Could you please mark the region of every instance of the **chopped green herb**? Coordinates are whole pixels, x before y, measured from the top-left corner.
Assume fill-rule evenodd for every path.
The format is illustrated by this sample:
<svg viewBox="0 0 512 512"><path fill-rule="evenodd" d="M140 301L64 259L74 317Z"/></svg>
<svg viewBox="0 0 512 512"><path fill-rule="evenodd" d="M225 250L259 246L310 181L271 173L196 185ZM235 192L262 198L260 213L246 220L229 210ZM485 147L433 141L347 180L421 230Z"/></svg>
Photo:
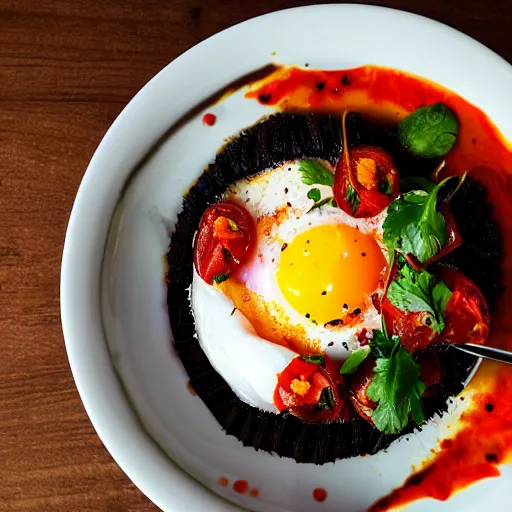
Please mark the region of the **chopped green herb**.
<svg viewBox="0 0 512 512"><path fill-rule="evenodd" d="M317 407L318 407L325 410L329 410L333 408L335 404L332 389L333 388L329 387L323 389L321 395L319 403L318 401Z"/></svg>
<svg viewBox="0 0 512 512"><path fill-rule="evenodd" d="M372 416L372 421L379 430L387 434L394 434L400 432L408 425L410 416L417 425L425 420L421 402L421 396L425 389L424 383L419 379L420 369L410 353L404 349L398 337L386 341L386 350L392 347L387 357L381 357L377 358L374 370L374 377L367 390L368 398L379 403Z"/></svg>
<svg viewBox="0 0 512 512"><path fill-rule="evenodd" d="M321 355L312 355L310 356L302 356L302 358L304 361L316 364L323 365L324 361L324 357Z"/></svg>
<svg viewBox="0 0 512 512"><path fill-rule="evenodd" d="M340 374L344 375L349 374L353 374L357 369L362 362L366 359L370 352L370 350L366 349L363 349L352 352L350 355L344 362L340 369Z"/></svg>
<svg viewBox="0 0 512 512"><path fill-rule="evenodd" d="M315 203L307 213L311 212L313 210L321 207L326 205L333 206L332 202L333 200L333 198L329 197L327 198L325 198Z"/></svg>
<svg viewBox="0 0 512 512"><path fill-rule="evenodd" d="M396 344L399 340L398 336L393 336L392 335L390 339L382 330L374 329L372 334L372 338L370 342L370 348L373 355L377 358L385 358L390 357L392 351Z"/></svg>
<svg viewBox="0 0 512 512"><path fill-rule="evenodd" d="M222 273L215 276L214 276L212 281L218 284L228 279L229 278L229 274L227 273Z"/></svg>
<svg viewBox="0 0 512 512"><path fill-rule="evenodd" d="M230 230L234 232L238 232L239 231L239 227L238 226L234 220L228 218L228 222Z"/></svg>
<svg viewBox="0 0 512 512"><path fill-rule="evenodd" d="M354 188L348 183L347 182L347 186L345 198L349 204L352 209L352 212L355 213L359 207L360 203L360 199L359 196Z"/></svg>
<svg viewBox="0 0 512 512"><path fill-rule="evenodd" d="M433 327L438 334L445 328L444 313L447 304L451 296L451 292L445 284L427 271L416 272L406 264L401 270L399 270L395 279L390 285L387 293L387 297L392 305L403 311L418 312L426 312L433 315Z"/></svg>
<svg viewBox="0 0 512 512"><path fill-rule="evenodd" d="M318 202L321 198L321 194L319 189L317 188L313 188L308 191L307 196L308 198L314 200L312 201Z"/></svg>
<svg viewBox="0 0 512 512"><path fill-rule="evenodd" d="M440 103L419 108L402 120L398 128L399 137L402 145L413 154L419 157L426 158L442 158L448 153L455 143L459 129L459 124L455 114L450 108Z"/></svg>
<svg viewBox="0 0 512 512"><path fill-rule="evenodd" d="M449 180L461 178L452 176L444 180L433 188L430 194L422 190L411 191L394 200L388 208L388 213L383 225L384 233L384 241L390 253L396 250L401 253L412 254L422 263L436 255L447 244L447 234L446 223L443 216L437 209L438 196L441 189Z"/></svg>
<svg viewBox="0 0 512 512"><path fill-rule="evenodd" d="M336 201L333 196L331 199L330 197L329 206L330 206L334 208L337 208L338 206Z"/></svg>
<svg viewBox="0 0 512 512"><path fill-rule="evenodd" d="M316 185L314 184L322 185L333 186L334 182L334 174L323 164L317 160L302 160L299 165L299 171L302 175L302 181L307 185Z"/></svg>

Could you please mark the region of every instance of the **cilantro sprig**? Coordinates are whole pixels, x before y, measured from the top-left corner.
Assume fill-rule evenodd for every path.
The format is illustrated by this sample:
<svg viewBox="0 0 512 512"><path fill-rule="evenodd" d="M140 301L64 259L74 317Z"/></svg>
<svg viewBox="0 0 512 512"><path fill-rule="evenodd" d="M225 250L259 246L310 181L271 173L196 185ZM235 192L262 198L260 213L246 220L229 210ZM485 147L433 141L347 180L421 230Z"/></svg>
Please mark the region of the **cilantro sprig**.
<svg viewBox="0 0 512 512"><path fill-rule="evenodd" d="M390 253L397 251L403 254L412 254L423 264L443 249L448 240L447 226L444 217L438 210L438 200L440 191L449 180L462 178L452 176L439 183L429 192L422 190L415 190L407 193L394 200L389 207L387 216L383 224L384 236L384 241Z"/></svg>
<svg viewBox="0 0 512 512"><path fill-rule="evenodd" d="M299 165L299 171L302 175L302 180L305 185L324 185L332 187L334 183L334 175L320 160L302 160Z"/></svg>
<svg viewBox="0 0 512 512"><path fill-rule="evenodd" d="M396 278L391 282L387 292L387 297L392 305L403 311L416 312L424 312L432 315L431 321L433 327L438 334L445 328L444 314L447 304L451 296L451 292L444 282L440 281L437 277L425 270L417 272L406 265L397 272Z"/></svg>
<svg viewBox="0 0 512 512"><path fill-rule="evenodd" d="M424 422L424 415L421 403L421 397L425 389L425 385L420 379L420 369L410 353L402 346L398 336L388 337L382 330L373 330L373 336L370 342L370 350L366 349L357 351L350 355L341 368L340 373L345 374L354 373L359 365L371 354L375 358L374 377L367 390L368 397L378 404L372 416L372 420L376 428L385 434L394 434L403 430L409 424L410 418L417 424Z"/></svg>

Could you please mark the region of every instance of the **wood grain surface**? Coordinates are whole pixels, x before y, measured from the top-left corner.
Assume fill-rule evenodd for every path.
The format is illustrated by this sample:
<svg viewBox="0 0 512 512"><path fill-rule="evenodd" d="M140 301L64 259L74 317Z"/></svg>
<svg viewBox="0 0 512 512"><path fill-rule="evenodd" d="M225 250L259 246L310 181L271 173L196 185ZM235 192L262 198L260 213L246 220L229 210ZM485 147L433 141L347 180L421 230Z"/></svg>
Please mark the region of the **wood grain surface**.
<svg viewBox="0 0 512 512"><path fill-rule="evenodd" d="M65 231L74 196L89 160L106 130L132 96L161 68L197 42L237 22L273 10L299 5L303 2L267 0L228 1L186 0L0 0L0 467L0 511L152 511L157 510L127 479L100 443L84 411L70 373L62 337L59 312L59 269ZM423 14L463 30L512 61L512 2L473 0L450 2L443 0L391 0L382 4Z"/></svg>

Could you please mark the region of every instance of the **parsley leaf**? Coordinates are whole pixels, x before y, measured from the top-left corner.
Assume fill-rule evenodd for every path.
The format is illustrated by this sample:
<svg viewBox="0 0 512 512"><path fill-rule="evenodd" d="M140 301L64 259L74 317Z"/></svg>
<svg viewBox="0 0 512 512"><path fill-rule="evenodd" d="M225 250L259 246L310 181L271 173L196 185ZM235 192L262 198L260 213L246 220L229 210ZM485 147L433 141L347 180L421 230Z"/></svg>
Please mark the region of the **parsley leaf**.
<svg viewBox="0 0 512 512"><path fill-rule="evenodd" d="M413 254L422 263L436 255L447 244L447 232L446 223L443 216L437 209L437 203L439 191L450 177L433 187L430 193L421 190L411 191L396 199L392 202L388 210L388 214L383 224L384 234L384 241L390 253L396 250L406 254Z"/></svg>
<svg viewBox="0 0 512 512"><path fill-rule="evenodd" d="M313 355L309 356L302 356L302 360L312 363L322 365L324 362L324 357L321 355Z"/></svg>
<svg viewBox="0 0 512 512"><path fill-rule="evenodd" d="M321 198L321 194L319 189L317 188L313 188L308 191L307 196L308 198L314 200L312 201L318 202Z"/></svg>
<svg viewBox="0 0 512 512"><path fill-rule="evenodd" d="M367 394L370 399L379 403L372 416L372 421L379 430L387 434L394 434L400 432L408 425L410 416L416 424L425 421L420 398L426 386L419 379L420 369L410 353L404 349L400 342L396 336L393 340L389 340L387 345L394 344L388 357L381 357L376 360L376 365L374 369L374 377L367 390Z"/></svg>
<svg viewBox="0 0 512 512"><path fill-rule="evenodd" d="M370 352L371 351L362 349L352 352L349 356L344 362L340 369L340 374L344 375L349 374L354 374L360 364L366 359Z"/></svg>
<svg viewBox="0 0 512 512"><path fill-rule="evenodd" d="M329 388L324 388L322 391L320 400L317 405L320 409L329 410L333 408L335 404L332 389L331 387L327 387Z"/></svg>
<svg viewBox="0 0 512 512"><path fill-rule="evenodd" d="M302 175L302 182L307 185L312 185L316 184L320 185L333 186L334 182L334 174L323 164L317 160L302 160L299 165L299 171Z"/></svg>
<svg viewBox="0 0 512 512"><path fill-rule="evenodd" d="M395 279L390 285L388 289L387 296L392 305L403 311L418 312L427 312L433 315L433 327L438 334L444 329L445 323L443 315L447 304L451 296L451 292L446 285L427 271L416 272L406 264L401 270L399 270Z"/></svg>
<svg viewBox="0 0 512 512"><path fill-rule="evenodd" d="M219 283L221 283L229 278L229 274L227 273L222 273L213 277L212 281L218 284Z"/></svg>
<svg viewBox="0 0 512 512"><path fill-rule="evenodd" d="M332 207L337 207L337 205L333 197L327 197L315 203L307 213L309 213L314 210L323 206L328 205Z"/></svg>
<svg viewBox="0 0 512 512"><path fill-rule="evenodd" d="M392 351L399 339L397 336L393 336L390 338L382 331L374 328L372 339L370 343L370 347L373 355L377 358L385 358L390 356Z"/></svg>
<svg viewBox="0 0 512 512"><path fill-rule="evenodd" d="M356 191L351 185L350 183L347 183L347 187L346 191L345 198L349 204L352 209L352 212L355 213L359 207L360 203L360 199L359 196Z"/></svg>

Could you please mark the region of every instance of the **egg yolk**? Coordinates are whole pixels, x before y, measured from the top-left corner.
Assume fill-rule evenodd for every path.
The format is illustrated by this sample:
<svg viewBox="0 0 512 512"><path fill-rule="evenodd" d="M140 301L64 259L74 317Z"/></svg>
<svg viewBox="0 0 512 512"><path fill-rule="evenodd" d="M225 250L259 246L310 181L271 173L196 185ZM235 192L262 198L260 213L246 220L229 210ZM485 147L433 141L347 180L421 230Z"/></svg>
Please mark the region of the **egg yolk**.
<svg viewBox="0 0 512 512"><path fill-rule="evenodd" d="M382 252L375 239L370 235L362 234L358 229L344 225L323 225L308 230L298 235L287 245L283 246L277 270L277 278L278 284L287 301L298 313L319 324L342 318L348 313L364 308L370 296L378 287L386 261Z"/></svg>

